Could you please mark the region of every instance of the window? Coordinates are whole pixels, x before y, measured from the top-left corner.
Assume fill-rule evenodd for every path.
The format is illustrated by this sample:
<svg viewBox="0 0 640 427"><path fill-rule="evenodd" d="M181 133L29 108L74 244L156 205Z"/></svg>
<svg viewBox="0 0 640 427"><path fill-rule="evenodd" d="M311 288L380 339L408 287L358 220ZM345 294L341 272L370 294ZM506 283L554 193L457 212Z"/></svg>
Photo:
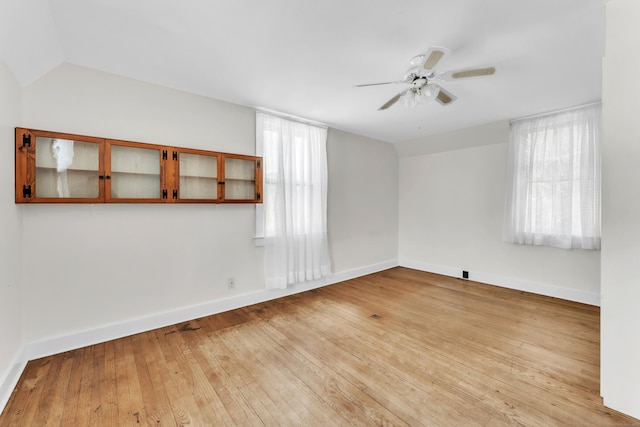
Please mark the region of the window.
<svg viewBox="0 0 640 427"><path fill-rule="evenodd" d="M327 235L327 168L326 149L327 129L257 111L256 118L257 146L262 148L263 160L263 221L265 256L265 275L267 288L285 288L291 284L318 279L330 272Z"/></svg>
<svg viewBox="0 0 640 427"><path fill-rule="evenodd" d="M522 244L547 245L562 248L600 249L600 136L601 106L596 104L523 120L512 121L508 160L508 169L504 235L505 241Z"/></svg>

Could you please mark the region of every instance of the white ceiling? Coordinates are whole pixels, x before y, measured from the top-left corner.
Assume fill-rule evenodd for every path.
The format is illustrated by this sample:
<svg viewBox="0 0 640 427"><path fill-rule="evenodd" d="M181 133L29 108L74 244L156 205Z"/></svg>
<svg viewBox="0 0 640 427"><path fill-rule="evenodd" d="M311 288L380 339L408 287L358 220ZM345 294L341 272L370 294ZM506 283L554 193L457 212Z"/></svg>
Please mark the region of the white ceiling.
<svg viewBox="0 0 640 427"><path fill-rule="evenodd" d="M604 0L234 0L0 0L0 57L24 86L63 62L67 62L252 107L261 107L322 122L332 127L390 142L399 142L494 121L514 118L600 100L601 93L601 60L604 53ZM403 88L398 84L354 89L355 84L402 79L413 56L436 44L452 50L438 65L439 71L500 63L502 71L493 77L444 83L444 87L459 97L455 103L445 108L435 103L409 108L400 102L384 112L376 109Z"/></svg>

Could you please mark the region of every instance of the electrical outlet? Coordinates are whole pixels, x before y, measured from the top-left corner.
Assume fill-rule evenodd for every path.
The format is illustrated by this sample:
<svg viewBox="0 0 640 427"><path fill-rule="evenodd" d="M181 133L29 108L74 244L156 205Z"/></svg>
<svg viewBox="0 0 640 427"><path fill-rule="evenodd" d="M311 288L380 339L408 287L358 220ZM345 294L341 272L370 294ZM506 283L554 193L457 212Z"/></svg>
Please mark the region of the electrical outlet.
<svg viewBox="0 0 640 427"><path fill-rule="evenodd" d="M228 289L232 289L235 288L235 279L233 277L229 277L227 280Z"/></svg>

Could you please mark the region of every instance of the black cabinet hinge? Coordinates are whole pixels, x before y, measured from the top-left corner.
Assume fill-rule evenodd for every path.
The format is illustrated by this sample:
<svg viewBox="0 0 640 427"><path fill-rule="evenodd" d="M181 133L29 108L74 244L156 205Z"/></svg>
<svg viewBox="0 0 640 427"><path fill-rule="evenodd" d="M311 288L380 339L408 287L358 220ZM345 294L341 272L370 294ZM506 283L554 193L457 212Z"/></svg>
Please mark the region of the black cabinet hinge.
<svg viewBox="0 0 640 427"><path fill-rule="evenodd" d="M23 198L31 198L32 194L31 187L31 185L23 185Z"/></svg>
<svg viewBox="0 0 640 427"><path fill-rule="evenodd" d="M172 158L174 160L178 160L178 153L177 151L173 151Z"/></svg>
<svg viewBox="0 0 640 427"><path fill-rule="evenodd" d="M162 199L167 199L168 195L168 193L167 189L163 189L162 192Z"/></svg>
<svg viewBox="0 0 640 427"><path fill-rule="evenodd" d="M257 167L260 168L261 166L261 162L259 159L257 162Z"/></svg>
<svg viewBox="0 0 640 427"><path fill-rule="evenodd" d="M162 150L162 158L163 160L167 160L167 150Z"/></svg>
<svg viewBox="0 0 640 427"><path fill-rule="evenodd" d="M23 140L22 147L31 147L31 135L29 134L23 134Z"/></svg>
<svg viewBox="0 0 640 427"><path fill-rule="evenodd" d="M260 201L261 197L261 195L258 191L257 196L257 200Z"/></svg>
<svg viewBox="0 0 640 427"><path fill-rule="evenodd" d="M178 190L174 189L172 192L172 195L173 199L177 199L178 197Z"/></svg>

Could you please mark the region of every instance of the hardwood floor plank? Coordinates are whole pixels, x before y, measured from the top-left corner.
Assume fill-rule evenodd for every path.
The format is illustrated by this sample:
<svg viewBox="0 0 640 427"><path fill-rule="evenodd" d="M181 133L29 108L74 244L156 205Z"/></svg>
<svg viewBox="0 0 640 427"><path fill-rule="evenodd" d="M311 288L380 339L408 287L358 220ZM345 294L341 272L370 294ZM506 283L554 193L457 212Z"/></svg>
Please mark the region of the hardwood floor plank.
<svg viewBox="0 0 640 427"><path fill-rule="evenodd" d="M63 357L56 359L61 359L62 363L59 369L59 373L54 381L55 383L55 388L50 396L49 400L51 409L48 411L43 411L42 414L47 416L45 426L58 426L62 425L62 419L65 400L75 360L74 353L72 352L63 353Z"/></svg>
<svg viewBox="0 0 640 427"><path fill-rule="evenodd" d="M176 328L165 328L163 332L164 342L162 346L168 359L172 361L171 373L175 389L174 393L181 396L180 399L191 414L193 418L204 424L213 424L217 421L222 421L226 424L232 424L232 419L228 413L231 405L225 403L212 380L216 375L215 370L210 369L209 356L203 354L198 348L192 349L192 345L206 339L206 335L198 336L198 332L201 328L201 322L188 322Z"/></svg>
<svg viewBox="0 0 640 427"><path fill-rule="evenodd" d="M75 414L70 425L91 425L91 416L94 409L93 402L93 390L97 385L99 378L95 378L95 359L94 354L99 345L86 347L82 349L82 363L79 370L73 374L79 376L78 387L77 392L73 398L76 402L74 410Z"/></svg>
<svg viewBox="0 0 640 427"><path fill-rule="evenodd" d="M139 334L132 337L132 346L137 376L140 386L141 396L146 417L140 420L148 424L158 424L165 423L170 426L173 418L170 412L170 405L162 387L155 387L154 380L150 367L156 362L156 349L150 336L153 332L146 334Z"/></svg>
<svg viewBox="0 0 640 427"><path fill-rule="evenodd" d="M104 343L104 356L102 360L98 360L95 362L101 366L100 370L102 379L100 386L101 405L99 410L94 412L102 418L114 421L118 419L118 406L117 383L117 365L114 340Z"/></svg>
<svg viewBox="0 0 640 427"><path fill-rule="evenodd" d="M44 358L35 362L37 362L24 383L24 389L28 391L28 395L24 403L25 407L24 412L21 417L21 422L25 425L37 425L37 423L43 424L46 419L43 415L47 413L47 411L50 407L42 396L48 392L52 383L47 381L52 366L51 362L51 358ZM29 401L36 403L34 404L29 404ZM54 365L54 370L57 368Z"/></svg>
<svg viewBox="0 0 640 427"><path fill-rule="evenodd" d="M566 426L640 424L640 421L603 407L599 394L600 356L599 308L404 268L396 268L310 291L29 362L0 419L0 426L76 426L205 425L254 426L297 425Z"/></svg>
<svg viewBox="0 0 640 427"><path fill-rule="evenodd" d="M69 352L70 357L72 357L73 363L68 384L65 391L64 398L64 406L60 424L61 426L74 425L76 418L77 408L80 397L80 392L82 373L84 365L84 360L86 348L82 348ZM57 356L49 356L53 358Z"/></svg>

